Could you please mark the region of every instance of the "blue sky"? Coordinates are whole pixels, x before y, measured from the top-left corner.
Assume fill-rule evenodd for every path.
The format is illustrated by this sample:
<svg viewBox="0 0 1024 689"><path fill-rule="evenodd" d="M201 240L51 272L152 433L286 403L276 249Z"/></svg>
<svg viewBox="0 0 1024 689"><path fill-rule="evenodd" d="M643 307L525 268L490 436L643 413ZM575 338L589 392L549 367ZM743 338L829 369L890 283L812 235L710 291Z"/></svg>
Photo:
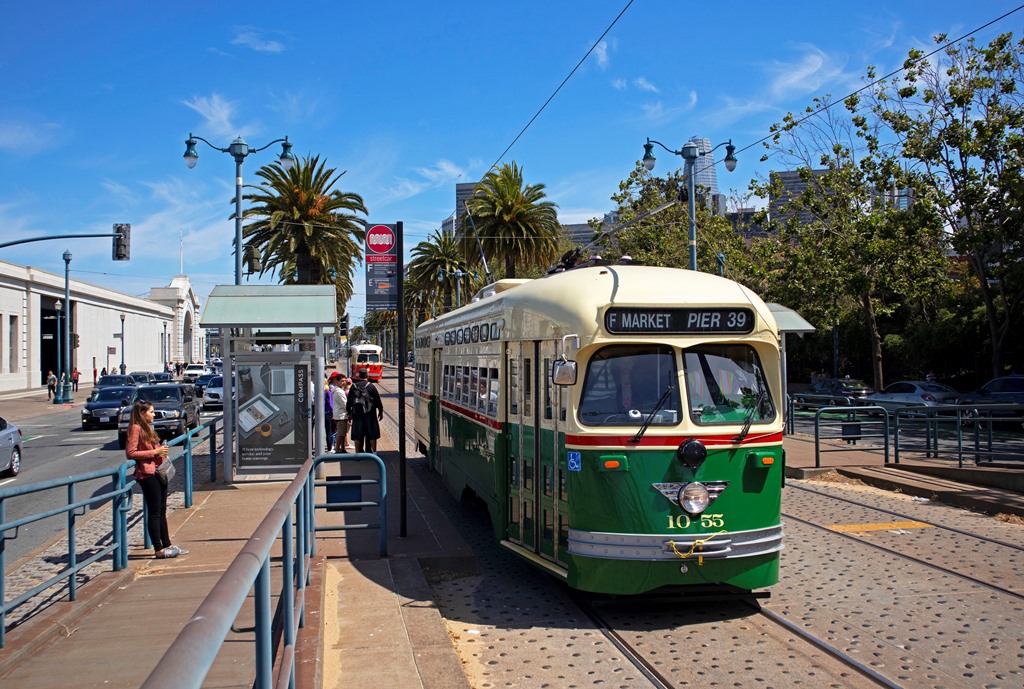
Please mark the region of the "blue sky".
<svg viewBox="0 0 1024 689"><path fill-rule="evenodd" d="M62 272L64 249L73 252L72 277L140 296L168 283L182 265L202 300L216 284L233 284L234 159L200 144L198 166L189 171L181 160L189 131L225 148L239 134L254 148L287 134L297 155L317 154L344 174L339 187L363 196L373 222L404 221L406 249L425 239L454 209L454 184L479 180L619 14L629 0L500 3L395 1L387 3L122 2L15 3L5 9L6 36L0 46L0 241L59 234L109 232L114 222L132 223L132 261L112 263L109 239L54 240L0 250L0 260ZM583 222L612 208L610 198L641 156L646 136L678 149L693 134L718 142L731 138L740 150L765 136L770 125L827 92L839 97L859 87L867 64L884 73L899 66L911 47L931 47L934 33L964 34L1017 7L1018 1L790 2L689 3L665 0L635 0L595 50L504 158L522 166L528 183L543 183L563 222ZM722 189L744 192L751 178L768 172L756 147L741 152L735 173L718 172ZM245 159L243 174L247 183L281 151L278 144ZM980 43L1003 31L1022 32L1023 11L977 34ZM362 272L349 311L358 323L365 309ZM682 161L662 151L658 171Z"/></svg>

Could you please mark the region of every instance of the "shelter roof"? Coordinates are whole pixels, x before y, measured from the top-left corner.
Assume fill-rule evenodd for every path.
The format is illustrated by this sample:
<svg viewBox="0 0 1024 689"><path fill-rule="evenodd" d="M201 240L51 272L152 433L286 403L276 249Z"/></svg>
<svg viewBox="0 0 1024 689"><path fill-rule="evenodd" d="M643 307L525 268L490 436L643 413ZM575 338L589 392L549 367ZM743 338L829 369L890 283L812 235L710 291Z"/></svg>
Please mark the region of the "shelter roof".
<svg viewBox="0 0 1024 689"><path fill-rule="evenodd" d="M334 327L337 323L336 291L334 285L217 285L210 294L200 317L200 326L204 328L261 328L265 330L288 329L294 332L298 328Z"/></svg>

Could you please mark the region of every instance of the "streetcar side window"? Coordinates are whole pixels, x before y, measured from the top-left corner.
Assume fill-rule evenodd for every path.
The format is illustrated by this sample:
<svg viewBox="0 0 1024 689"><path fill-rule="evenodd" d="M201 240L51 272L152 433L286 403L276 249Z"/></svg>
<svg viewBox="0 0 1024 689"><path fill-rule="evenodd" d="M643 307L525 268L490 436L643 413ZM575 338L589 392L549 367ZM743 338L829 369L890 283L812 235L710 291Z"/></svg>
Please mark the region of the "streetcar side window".
<svg viewBox="0 0 1024 689"><path fill-rule="evenodd" d="M674 350L669 346L650 344L606 346L592 355L588 363L578 411L580 423L591 426L612 425L640 426L649 420L652 426L678 424L681 418L678 369Z"/></svg>
<svg viewBox="0 0 1024 689"><path fill-rule="evenodd" d="M467 404L469 402L470 382L470 367L459 367L461 371L460 379L461 383L461 389L460 400L463 404Z"/></svg>
<svg viewBox="0 0 1024 689"><path fill-rule="evenodd" d="M489 386L489 393L487 405L487 414L493 417L497 417L498 398L500 389L499 388L498 370L495 368L489 368L490 377Z"/></svg>
<svg viewBox="0 0 1024 689"><path fill-rule="evenodd" d="M694 422L701 425L732 424L745 423L748 418L754 423L770 422L775 419L776 413L767 380L756 352L751 346L739 344L703 344L684 351L684 363L689 412Z"/></svg>
<svg viewBox="0 0 1024 689"><path fill-rule="evenodd" d="M523 383L523 415L530 418L532 414L532 381L531 368L532 360L528 358L524 358L523 367L524 378Z"/></svg>
<svg viewBox="0 0 1024 689"><path fill-rule="evenodd" d="M478 406L479 394L479 367L469 367L471 375L469 390L469 396L468 403L471 408L475 408Z"/></svg>
<svg viewBox="0 0 1024 689"><path fill-rule="evenodd" d="M552 372L553 367L551 358L545 358L543 361L545 375L544 376L544 418L550 421L553 417L553 406L552 395L553 391Z"/></svg>
<svg viewBox="0 0 1024 689"><path fill-rule="evenodd" d="M519 397L518 393L519 385L519 371L518 360L513 358L509 360L509 367L510 371L509 378L510 391L509 398L510 408L509 413L512 415L518 415L519 406L518 401Z"/></svg>

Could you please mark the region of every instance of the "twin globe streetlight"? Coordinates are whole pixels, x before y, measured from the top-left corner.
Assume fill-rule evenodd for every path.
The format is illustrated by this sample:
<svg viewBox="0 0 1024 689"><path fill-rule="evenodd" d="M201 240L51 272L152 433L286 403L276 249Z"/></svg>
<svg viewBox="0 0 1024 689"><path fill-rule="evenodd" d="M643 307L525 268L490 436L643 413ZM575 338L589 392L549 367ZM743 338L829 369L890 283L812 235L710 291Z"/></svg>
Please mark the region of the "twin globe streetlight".
<svg viewBox="0 0 1024 689"><path fill-rule="evenodd" d="M685 162L685 175L688 188L689 248L690 270L697 271L696 236L695 196L694 166L698 157L708 155L722 146L726 146L726 155L724 162L726 168L730 173L735 169L737 162L735 155L735 146L731 144L731 139L706 151L701 151L698 143L694 141L687 141L680 150L672 150L660 142L648 138L644 148L645 152L642 161L644 166L648 171L652 171L655 165L655 158L652 153L653 144L657 144L670 153L681 156Z"/></svg>
<svg viewBox="0 0 1024 689"><path fill-rule="evenodd" d="M295 159L291 151L292 145L288 140L287 136L282 139L277 139L259 148L250 148L242 138L238 137L226 148L216 146L201 137L195 137L191 132L186 142L187 147L183 157L189 169L194 168L199 158L196 148L197 141L201 141L215 150L232 155L236 161L235 232L235 285L241 285L242 265L242 164L247 155L264 150L273 144L283 142L279 162L282 168L287 172L294 165Z"/></svg>

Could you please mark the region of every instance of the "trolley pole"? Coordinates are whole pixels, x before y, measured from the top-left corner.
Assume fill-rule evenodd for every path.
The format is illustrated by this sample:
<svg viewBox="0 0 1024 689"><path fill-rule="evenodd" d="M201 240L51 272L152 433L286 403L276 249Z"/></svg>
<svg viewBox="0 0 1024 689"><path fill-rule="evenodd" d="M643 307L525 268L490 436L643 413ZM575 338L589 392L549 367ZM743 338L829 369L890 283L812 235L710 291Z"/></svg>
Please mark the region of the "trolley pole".
<svg viewBox="0 0 1024 689"><path fill-rule="evenodd" d="M403 221L397 221L396 227L397 275L397 288L398 360L398 446L400 489L400 537L407 537L407 478L406 471L405 412L405 371L407 359L406 347L407 337L407 327L404 306L404 227Z"/></svg>

